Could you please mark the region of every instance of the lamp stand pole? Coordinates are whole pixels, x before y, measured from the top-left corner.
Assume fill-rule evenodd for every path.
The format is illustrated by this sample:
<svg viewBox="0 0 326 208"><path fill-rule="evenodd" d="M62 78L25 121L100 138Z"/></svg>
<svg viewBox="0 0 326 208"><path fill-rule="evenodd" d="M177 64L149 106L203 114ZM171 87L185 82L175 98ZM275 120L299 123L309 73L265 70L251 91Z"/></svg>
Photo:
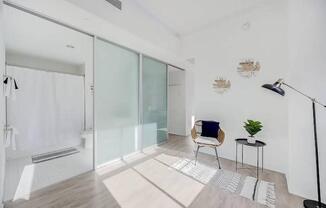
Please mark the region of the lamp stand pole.
<svg viewBox="0 0 326 208"><path fill-rule="evenodd" d="M297 89L286 83L285 83L283 79L279 79L273 84L264 84L262 87L273 91L283 96L285 95L285 93L281 86L284 85L295 91L300 94L307 98L312 102L313 114L313 121L314 135L315 155L316 165L317 183L318 201L312 200L304 200L303 204L305 208L326 208L326 204L323 204L321 200L320 182L319 165L319 155L318 146L317 135L316 114L316 110L315 105L317 104L325 108L326 108L326 105L323 104L317 100L302 92Z"/></svg>
<svg viewBox="0 0 326 208"><path fill-rule="evenodd" d="M316 164L317 182L318 200L319 201L309 200L304 200L304 202L303 203L305 208L326 208L326 205L321 202L321 197L320 184L319 165L319 155L318 146L317 135L316 118L315 99L311 99L312 103L313 112L313 116L314 134L315 154Z"/></svg>
<svg viewBox="0 0 326 208"><path fill-rule="evenodd" d="M318 201L312 200L304 200L304 202L303 203L305 208L326 208L326 204L323 204L321 201L320 179L319 162L319 155L318 146L317 133L316 114L316 106L315 108L316 103L325 108L326 108L326 105L323 104L318 101L314 98L313 98L306 94L300 91L288 84L284 82L281 83L288 87L300 94L306 97L311 100L312 104L313 116L314 139L315 151L316 171L317 177L317 185Z"/></svg>

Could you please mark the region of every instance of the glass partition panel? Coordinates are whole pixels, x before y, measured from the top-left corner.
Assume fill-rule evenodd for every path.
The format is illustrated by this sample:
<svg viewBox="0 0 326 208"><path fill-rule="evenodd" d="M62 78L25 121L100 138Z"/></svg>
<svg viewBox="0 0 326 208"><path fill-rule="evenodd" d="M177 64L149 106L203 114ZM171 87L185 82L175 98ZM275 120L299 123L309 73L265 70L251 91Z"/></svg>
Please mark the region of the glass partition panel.
<svg viewBox="0 0 326 208"><path fill-rule="evenodd" d="M142 72L143 103L142 104L143 120L142 129L142 146L143 148L164 142L167 138L167 65L153 59L147 57L143 57L142 64L143 65Z"/></svg>
<svg viewBox="0 0 326 208"><path fill-rule="evenodd" d="M138 134L138 82L139 58L138 54L115 45L101 40L96 40L95 47L95 92L94 96L95 106L95 112L96 150L96 164L99 165L135 151L139 149Z"/></svg>

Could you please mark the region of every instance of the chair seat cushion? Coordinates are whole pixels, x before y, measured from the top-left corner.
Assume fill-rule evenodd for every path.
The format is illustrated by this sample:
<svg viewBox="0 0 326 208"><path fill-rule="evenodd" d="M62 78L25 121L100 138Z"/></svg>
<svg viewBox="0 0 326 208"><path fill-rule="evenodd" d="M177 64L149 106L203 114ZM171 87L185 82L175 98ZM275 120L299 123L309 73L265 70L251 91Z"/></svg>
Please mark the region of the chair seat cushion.
<svg viewBox="0 0 326 208"><path fill-rule="evenodd" d="M196 143L204 145L211 145L218 146L220 144L218 140L214 138L208 137L199 136L199 137L194 140Z"/></svg>

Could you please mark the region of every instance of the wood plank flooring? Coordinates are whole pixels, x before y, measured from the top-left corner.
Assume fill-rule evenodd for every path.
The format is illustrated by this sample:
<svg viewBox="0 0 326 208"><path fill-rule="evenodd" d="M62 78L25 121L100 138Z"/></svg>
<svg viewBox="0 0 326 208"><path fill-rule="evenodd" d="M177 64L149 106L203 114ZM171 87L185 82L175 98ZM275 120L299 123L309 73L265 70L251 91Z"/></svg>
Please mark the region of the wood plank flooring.
<svg viewBox="0 0 326 208"><path fill-rule="evenodd" d="M78 208L126 208L126 201L116 201L122 199L116 199L106 186L104 182L112 177L131 170L136 171L135 167L163 153L170 155L189 158L193 158L193 145L191 139L185 137L170 135L168 142L151 151L146 151L142 154L137 155L126 159L121 163L102 168L96 171L92 171L39 190L31 194L29 200L25 200L9 201L5 203L5 208ZM179 203L179 207L202 208L202 207L209 208L259 208L263 206L250 200L234 194L227 193L219 189L212 185L206 184L195 198L191 201L190 205L185 206ZM264 170L261 176L262 180L274 182L276 186L276 207L281 208L302 208L302 198L288 193L286 180L283 174L268 170ZM212 167L217 167L216 161L215 157L200 153L199 158L200 162ZM233 161L221 158L221 162L223 169L235 171L235 162ZM137 202L140 208L147 207L150 202L151 198L143 197L143 200ZM255 177L255 170L243 169L239 173ZM120 187L119 193L123 193L123 189L128 190L130 187L124 185ZM168 208L166 203L161 203L157 208ZM176 202L173 195L165 194L164 197L168 196ZM144 187L148 187L148 183L144 180ZM137 193L141 196L142 192ZM181 188L187 189L187 186Z"/></svg>

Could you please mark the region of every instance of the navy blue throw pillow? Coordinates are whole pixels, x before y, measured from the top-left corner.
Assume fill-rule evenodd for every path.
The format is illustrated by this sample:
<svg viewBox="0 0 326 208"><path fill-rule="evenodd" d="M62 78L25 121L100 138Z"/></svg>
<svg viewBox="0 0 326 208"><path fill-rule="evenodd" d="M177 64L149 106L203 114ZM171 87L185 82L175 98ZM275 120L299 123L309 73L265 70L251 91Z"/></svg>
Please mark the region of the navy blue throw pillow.
<svg viewBox="0 0 326 208"><path fill-rule="evenodd" d="M208 137L210 137L217 138L219 129L219 122L211 121L202 121L202 131L201 136Z"/></svg>

